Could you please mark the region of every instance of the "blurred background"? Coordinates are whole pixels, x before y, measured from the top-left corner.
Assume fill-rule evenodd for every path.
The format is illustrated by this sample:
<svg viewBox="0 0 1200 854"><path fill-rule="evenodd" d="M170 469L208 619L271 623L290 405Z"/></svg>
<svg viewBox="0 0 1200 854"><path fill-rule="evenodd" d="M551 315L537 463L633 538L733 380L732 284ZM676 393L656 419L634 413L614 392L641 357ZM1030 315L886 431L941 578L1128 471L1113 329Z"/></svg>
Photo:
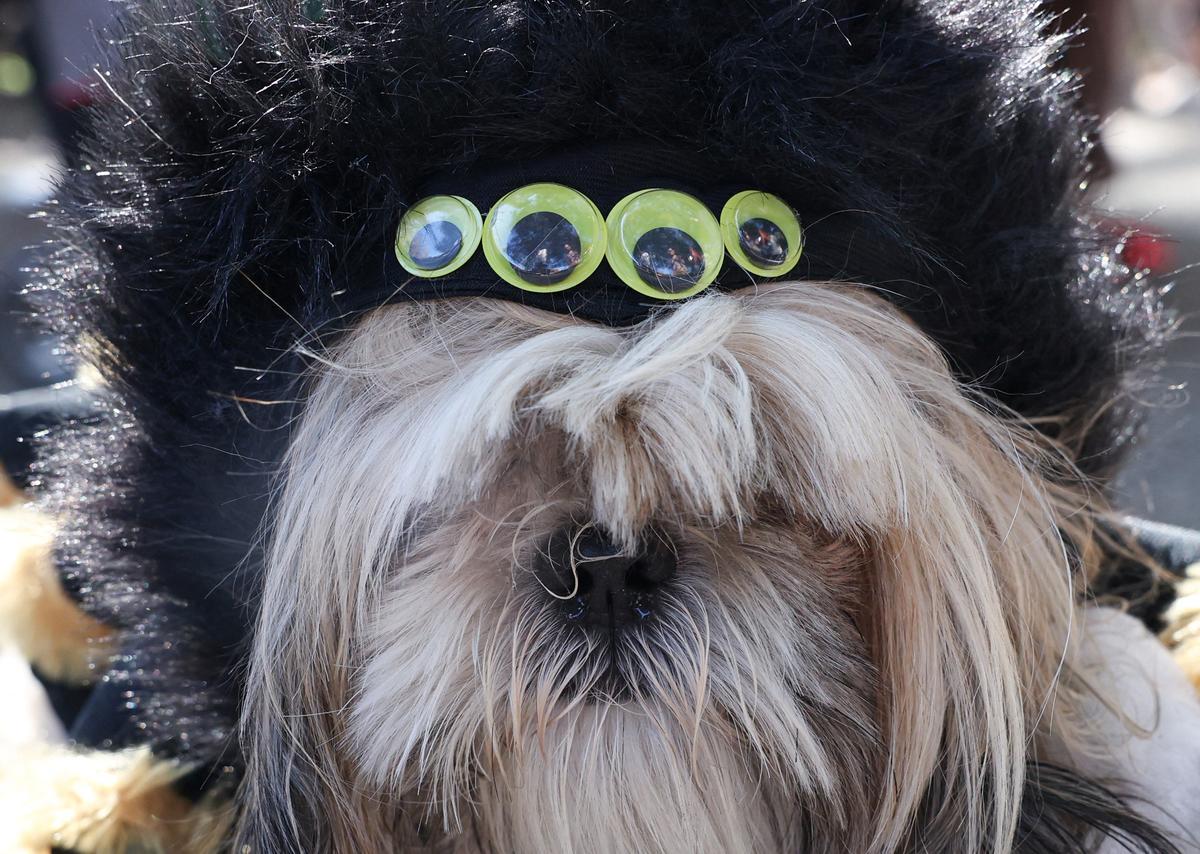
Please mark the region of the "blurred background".
<svg viewBox="0 0 1200 854"><path fill-rule="evenodd" d="M1117 235L1126 235L1124 254L1130 265L1147 268L1175 283L1167 299L1180 318L1162 383L1143 392L1152 410L1146 430L1116 488L1125 510L1161 522L1200 527L1200 399L1192 390L1200 388L1200 0L1046 0L1062 28L1083 27L1086 31L1066 59L1085 73L1085 101L1094 112L1105 117L1091 191ZM28 461L28 438L59 417L87 409L87 395L61 361L57 343L37 333L23 320L20 297L32 255L47 235L35 212L48 198L56 173L70 156L70 142L80 110L101 94L90 85L99 48L96 33L111 15L107 0L0 0L0 464L20 482Z"/></svg>

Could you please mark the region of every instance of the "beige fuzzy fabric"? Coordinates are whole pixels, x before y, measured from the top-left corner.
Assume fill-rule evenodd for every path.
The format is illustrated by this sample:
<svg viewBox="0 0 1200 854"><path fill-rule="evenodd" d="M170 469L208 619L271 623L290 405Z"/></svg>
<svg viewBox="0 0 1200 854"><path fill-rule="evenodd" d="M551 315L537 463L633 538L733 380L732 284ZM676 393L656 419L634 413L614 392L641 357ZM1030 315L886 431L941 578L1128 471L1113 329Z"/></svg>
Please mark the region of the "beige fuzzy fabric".
<svg viewBox="0 0 1200 854"><path fill-rule="evenodd" d="M230 824L229 808L214 798L194 806L175 792L172 784L188 771L186 765L154 758L148 747L118 752L73 749L61 741L61 731L57 737L43 732L4 746L0 761L0 852L15 854L48 854L54 846L85 854L126 854L130 852L200 854L216 851ZM23 504L23 496L0 471L0 645L15 649L52 681L88 683L103 672L113 648L112 632L82 612L63 591L49 557L54 528L53 520Z"/></svg>
<svg viewBox="0 0 1200 854"><path fill-rule="evenodd" d="M1172 650L1174 657L1200 691L1200 564L1194 564L1188 569L1185 579L1178 586L1178 598L1167 613L1168 627L1161 637Z"/></svg>
<svg viewBox="0 0 1200 854"><path fill-rule="evenodd" d="M204 854L217 850L230 822L229 810L209 801L193 806L173 791L171 784L188 771L186 766L154 758L146 747L122 752L80 751L57 745L37 745L0 764L0 850L17 854L48 854L52 847L66 848L81 854L126 854L132 852L186 854Z"/></svg>
<svg viewBox="0 0 1200 854"><path fill-rule="evenodd" d="M0 471L0 508L11 506L19 502L22 496L15 486L7 476L2 469Z"/></svg>
<svg viewBox="0 0 1200 854"><path fill-rule="evenodd" d="M44 515L18 502L0 508L0 643L16 648L47 677L56 681L78 684L91 681L99 675L112 652L112 633L104 626L81 611L62 589L50 559L54 523Z"/></svg>

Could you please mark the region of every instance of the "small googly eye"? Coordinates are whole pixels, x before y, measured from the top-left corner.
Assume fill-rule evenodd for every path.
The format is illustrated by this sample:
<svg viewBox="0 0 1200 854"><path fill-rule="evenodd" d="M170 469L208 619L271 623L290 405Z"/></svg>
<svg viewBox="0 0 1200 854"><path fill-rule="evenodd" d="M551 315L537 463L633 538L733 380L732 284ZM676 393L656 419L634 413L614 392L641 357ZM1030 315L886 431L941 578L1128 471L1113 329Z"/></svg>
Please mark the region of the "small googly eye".
<svg viewBox="0 0 1200 854"><path fill-rule="evenodd" d="M609 234L607 256L611 267L622 281L637 292L659 299L676 300L690 296L707 288L719 274L724 254L720 226L711 212L700 200L681 192L663 189L651 189L632 194L619 201L606 220Z"/></svg>
<svg viewBox="0 0 1200 854"><path fill-rule="evenodd" d="M505 281L523 290L538 292L556 292L575 287L595 271L604 257L607 236L601 212L587 197L572 188L552 183L538 183L522 187L507 194L492 207L485 220L483 243L484 253L493 271Z"/></svg>
<svg viewBox="0 0 1200 854"><path fill-rule="evenodd" d="M733 260L744 269L759 276L770 277L782 276L792 270L799 260L803 247L803 233L797 214L780 197L757 190L742 191L730 198L722 210L720 224L725 246Z"/></svg>
<svg viewBox="0 0 1200 854"><path fill-rule="evenodd" d="M429 278L443 276L459 268L472 256L479 245L482 233L482 217L477 208L467 199L456 196L431 196L417 202L405 212L397 229L395 248L397 258L402 267L414 276Z"/></svg>

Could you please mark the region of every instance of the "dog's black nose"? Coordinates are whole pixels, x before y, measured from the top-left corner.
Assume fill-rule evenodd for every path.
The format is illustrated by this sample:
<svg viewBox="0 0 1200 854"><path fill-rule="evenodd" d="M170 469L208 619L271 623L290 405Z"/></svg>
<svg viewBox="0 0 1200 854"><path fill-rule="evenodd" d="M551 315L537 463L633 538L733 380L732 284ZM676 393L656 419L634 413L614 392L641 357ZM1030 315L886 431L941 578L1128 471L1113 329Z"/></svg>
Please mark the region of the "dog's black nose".
<svg viewBox="0 0 1200 854"><path fill-rule="evenodd" d="M675 575L677 559L674 547L663 533L656 529L648 529L636 550L621 550L601 529L591 525L569 525L555 533L537 557L535 572L542 585L559 603L567 621L613 629L650 619L655 614L660 587Z"/></svg>

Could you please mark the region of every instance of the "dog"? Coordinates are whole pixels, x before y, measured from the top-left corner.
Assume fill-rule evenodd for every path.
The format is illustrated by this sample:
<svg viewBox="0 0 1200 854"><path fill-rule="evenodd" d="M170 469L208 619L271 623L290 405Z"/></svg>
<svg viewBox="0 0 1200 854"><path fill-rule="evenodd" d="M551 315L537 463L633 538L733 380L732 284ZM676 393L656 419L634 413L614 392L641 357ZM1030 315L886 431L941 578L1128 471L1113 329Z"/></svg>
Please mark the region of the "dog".
<svg viewBox="0 0 1200 854"><path fill-rule="evenodd" d="M97 415L64 426L44 441L34 488L57 530L53 558L62 587L112 649L71 729L77 750L156 769L152 815L98 836L96 816L55 828L54 844L86 852L136 844L257 851L618 852L1176 852L1196 844L1200 706L1181 671L1135 620L1092 601L1113 554L1138 555L1106 504L1105 487L1137 426L1134 391L1148 384L1166 325L1156 286L1123 265L1082 201L1089 125L1073 106L1073 79L1050 69L1061 45L1035 3L808 0L796 2L165 2L126 8L76 171L62 181L53 217L61 235L32 294L43 318L104 378ZM541 248L513 257L522 222Z"/></svg>

